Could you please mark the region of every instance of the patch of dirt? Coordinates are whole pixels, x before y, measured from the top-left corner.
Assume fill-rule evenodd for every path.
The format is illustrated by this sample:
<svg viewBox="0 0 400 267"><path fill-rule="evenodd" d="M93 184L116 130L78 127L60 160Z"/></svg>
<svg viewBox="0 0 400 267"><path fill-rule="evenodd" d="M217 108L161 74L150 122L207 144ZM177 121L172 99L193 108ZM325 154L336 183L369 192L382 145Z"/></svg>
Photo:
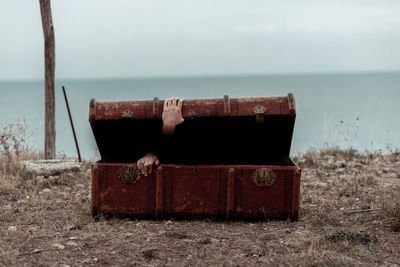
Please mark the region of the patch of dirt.
<svg viewBox="0 0 400 267"><path fill-rule="evenodd" d="M356 244L359 243L365 245L370 243L372 242L377 244L378 240L375 236L370 236L369 234L363 233L355 233L340 231L335 232L335 233L325 236L325 239L331 242L347 242Z"/></svg>
<svg viewBox="0 0 400 267"><path fill-rule="evenodd" d="M60 177L33 179L26 179L10 166L0 172L0 266L175 266L355 266L400 265L400 162L400 155L359 154L354 151L331 150L325 151L312 151L296 159L303 169L301 191L301 214L298 222L278 221L245 222L237 221L230 222L190 221L155 221L100 218L96 220L90 216L90 163L83 166L80 172Z"/></svg>

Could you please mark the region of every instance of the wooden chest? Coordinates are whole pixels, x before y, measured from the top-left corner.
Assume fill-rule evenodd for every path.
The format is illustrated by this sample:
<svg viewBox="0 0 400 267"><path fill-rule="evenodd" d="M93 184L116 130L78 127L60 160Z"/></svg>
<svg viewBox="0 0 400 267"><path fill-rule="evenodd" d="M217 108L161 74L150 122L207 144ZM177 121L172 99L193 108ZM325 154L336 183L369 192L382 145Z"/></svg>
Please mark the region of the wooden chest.
<svg viewBox="0 0 400 267"><path fill-rule="evenodd" d="M227 96L221 99L185 100L182 109L184 123L178 126L173 136L168 137L168 142L159 143L164 137L161 130L163 101L156 98L150 101L97 102L92 100L90 106L90 121L100 154L102 159L94 164L92 170L92 215L120 215L147 218L209 218L242 219L290 218L294 221L298 219L301 170L289 157L291 142L296 114L294 97L290 94L286 97L271 97L231 99ZM161 164L150 176L145 177L138 171L135 162L147 152L157 151Z"/></svg>

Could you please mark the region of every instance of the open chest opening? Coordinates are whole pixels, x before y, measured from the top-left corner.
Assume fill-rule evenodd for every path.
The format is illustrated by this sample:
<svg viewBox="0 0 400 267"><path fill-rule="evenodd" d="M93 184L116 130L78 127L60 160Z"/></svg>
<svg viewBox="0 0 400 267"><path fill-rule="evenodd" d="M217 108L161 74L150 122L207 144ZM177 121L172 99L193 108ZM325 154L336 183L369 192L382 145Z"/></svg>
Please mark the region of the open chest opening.
<svg viewBox="0 0 400 267"><path fill-rule="evenodd" d="M294 121L293 116L278 115L266 117L262 123L257 123L254 116L230 117L204 117L186 118L182 124L178 125L173 135L162 135L162 119L108 120L100 120L95 123L96 138L102 158L101 162L114 163L132 163L136 161L147 153L151 152L158 156L162 164L231 165L273 165L288 166L293 165L289 157L290 146Z"/></svg>

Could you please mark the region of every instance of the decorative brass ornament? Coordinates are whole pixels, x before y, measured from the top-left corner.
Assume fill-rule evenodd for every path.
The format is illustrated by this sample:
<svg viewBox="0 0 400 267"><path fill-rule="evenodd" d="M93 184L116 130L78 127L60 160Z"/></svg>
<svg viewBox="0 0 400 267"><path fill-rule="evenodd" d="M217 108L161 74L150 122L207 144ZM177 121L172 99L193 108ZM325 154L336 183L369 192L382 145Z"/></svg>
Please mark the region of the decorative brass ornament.
<svg viewBox="0 0 400 267"><path fill-rule="evenodd" d="M139 169L135 166L131 166L133 167L125 167L120 169L119 174L119 178L123 184L131 184L135 183L139 180L141 179L141 173Z"/></svg>
<svg viewBox="0 0 400 267"><path fill-rule="evenodd" d="M252 179L255 184L260 187L272 186L275 182L277 178L275 174L272 170L264 168L263 168L255 171L252 176Z"/></svg>
<svg viewBox="0 0 400 267"><path fill-rule="evenodd" d="M253 112L256 114L264 114L266 111L267 110L266 107L265 107L261 105L258 105L253 108Z"/></svg>
<svg viewBox="0 0 400 267"><path fill-rule="evenodd" d="M133 118L133 116L134 116L132 111L128 110L124 110L121 114L121 118Z"/></svg>

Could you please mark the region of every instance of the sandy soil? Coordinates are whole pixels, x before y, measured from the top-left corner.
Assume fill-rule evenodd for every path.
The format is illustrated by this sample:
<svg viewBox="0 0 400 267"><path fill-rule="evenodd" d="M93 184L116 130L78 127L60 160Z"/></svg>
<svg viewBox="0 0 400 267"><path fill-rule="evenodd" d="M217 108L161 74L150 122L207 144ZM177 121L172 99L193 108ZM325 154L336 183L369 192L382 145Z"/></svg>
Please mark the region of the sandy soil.
<svg viewBox="0 0 400 267"><path fill-rule="evenodd" d="M328 150L324 151L312 151L296 159L303 169L302 186L301 216L298 222L283 221L241 222L185 221L144 221L113 219L94 220L90 215L90 176L87 170L91 164L85 164L80 173L63 175L54 179L36 181L23 176L18 169L3 159L0 174L0 266L274 266L279 265L302 266L372 266L379 265L400 266L400 153L383 156L377 154L359 155L353 151Z"/></svg>

